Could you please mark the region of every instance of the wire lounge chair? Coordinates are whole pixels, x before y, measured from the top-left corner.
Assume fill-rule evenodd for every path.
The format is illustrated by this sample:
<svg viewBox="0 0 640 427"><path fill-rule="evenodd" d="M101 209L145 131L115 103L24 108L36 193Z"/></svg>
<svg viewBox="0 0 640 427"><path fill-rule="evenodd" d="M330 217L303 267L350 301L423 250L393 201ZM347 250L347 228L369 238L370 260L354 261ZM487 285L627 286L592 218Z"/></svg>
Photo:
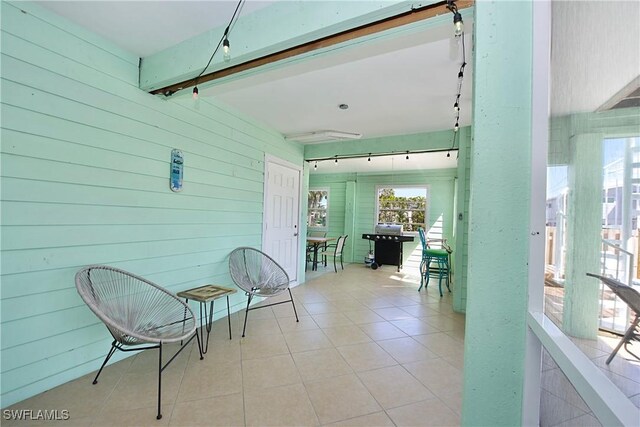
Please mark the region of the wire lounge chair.
<svg viewBox="0 0 640 427"><path fill-rule="evenodd" d="M254 248L248 247L240 247L233 250L230 255L229 262L230 275L235 284L244 291L248 298L244 322L242 337L244 337L246 330L248 311L271 306L291 302L297 322L299 321L297 313L289 285L290 280L285 270L274 260L266 254ZM290 299L267 305L263 305L256 307L249 308L251 302L254 297L274 297L286 291L289 292Z"/></svg>
<svg viewBox="0 0 640 427"><path fill-rule="evenodd" d="M640 342L640 293L635 289L622 283L617 280L599 275L588 273L586 275L600 280L611 289L611 291L627 304L629 308L634 312L635 318L616 347L610 355L606 362L607 366L611 362L619 350L623 345L628 353L640 361L639 356L631 351L628 346L634 341Z"/></svg>
<svg viewBox="0 0 640 427"><path fill-rule="evenodd" d="M176 296L163 288L141 277L113 267L96 265L83 268L75 276L76 288L81 297L93 312L106 326L114 339L108 353L93 382L95 385L103 369L116 350L127 351L136 351L148 349L158 349L159 358L158 367L158 410L157 419L161 419L161 396L162 372L191 341L195 336L198 340L198 344L201 360L203 357L200 343L196 330L196 322L192 310ZM162 357L163 344L177 342L187 340L185 344L163 366Z"/></svg>

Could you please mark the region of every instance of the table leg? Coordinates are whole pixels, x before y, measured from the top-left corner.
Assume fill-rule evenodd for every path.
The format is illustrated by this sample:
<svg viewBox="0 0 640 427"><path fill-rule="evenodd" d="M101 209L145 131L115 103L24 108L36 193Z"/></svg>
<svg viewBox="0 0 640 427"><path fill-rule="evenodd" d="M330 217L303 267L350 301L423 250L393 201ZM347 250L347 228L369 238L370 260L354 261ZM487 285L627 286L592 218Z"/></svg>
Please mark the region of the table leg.
<svg viewBox="0 0 640 427"><path fill-rule="evenodd" d="M229 336L230 340L232 339L231 330L230 310L230 308L229 297L227 294L226 298L227 302L227 306L228 316L227 314L228 320Z"/></svg>
<svg viewBox="0 0 640 427"><path fill-rule="evenodd" d="M211 329L212 329L213 316L214 312L214 300L212 300L210 304L209 313L207 311L206 302L200 302L201 320L201 326L200 330L201 334L201 339L203 343L203 354L207 354ZM204 321L202 315L202 309L204 305ZM206 342L204 339L204 333L206 329ZM206 322L205 326L202 324Z"/></svg>
<svg viewBox="0 0 640 427"><path fill-rule="evenodd" d="M318 256L319 244L320 243L314 243L314 255L312 269L313 271L317 271Z"/></svg>

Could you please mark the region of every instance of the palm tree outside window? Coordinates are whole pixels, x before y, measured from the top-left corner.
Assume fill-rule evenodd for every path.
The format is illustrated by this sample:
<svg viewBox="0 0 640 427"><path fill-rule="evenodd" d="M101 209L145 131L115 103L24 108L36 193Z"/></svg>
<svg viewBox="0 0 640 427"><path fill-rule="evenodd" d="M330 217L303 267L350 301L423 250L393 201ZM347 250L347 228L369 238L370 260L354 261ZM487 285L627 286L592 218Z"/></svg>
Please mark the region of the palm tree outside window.
<svg viewBox="0 0 640 427"><path fill-rule="evenodd" d="M308 228L318 230L328 230L329 202L329 188L317 188L315 189L310 189L308 193Z"/></svg>

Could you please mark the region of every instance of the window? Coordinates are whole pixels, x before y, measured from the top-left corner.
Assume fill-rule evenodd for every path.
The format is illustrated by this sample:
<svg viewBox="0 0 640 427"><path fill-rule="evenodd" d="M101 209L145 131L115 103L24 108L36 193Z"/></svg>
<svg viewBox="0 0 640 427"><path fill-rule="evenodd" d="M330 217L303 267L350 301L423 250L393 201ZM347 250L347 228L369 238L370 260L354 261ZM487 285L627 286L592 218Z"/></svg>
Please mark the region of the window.
<svg viewBox="0 0 640 427"><path fill-rule="evenodd" d="M417 232L419 227L426 229L427 190L427 186L379 186L377 189L377 213L376 217L378 223L399 224L403 225L403 231L408 232Z"/></svg>
<svg viewBox="0 0 640 427"><path fill-rule="evenodd" d="M328 226L328 210L329 188L317 188L315 189L310 189L308 193L308 228L327 230Z"/></svg>

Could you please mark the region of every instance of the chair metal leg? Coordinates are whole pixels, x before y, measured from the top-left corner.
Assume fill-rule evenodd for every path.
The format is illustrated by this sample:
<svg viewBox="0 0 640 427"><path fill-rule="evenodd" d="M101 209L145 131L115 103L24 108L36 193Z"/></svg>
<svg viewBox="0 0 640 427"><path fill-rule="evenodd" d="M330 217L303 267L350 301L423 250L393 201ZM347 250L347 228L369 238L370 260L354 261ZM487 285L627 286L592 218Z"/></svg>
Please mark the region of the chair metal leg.
<svg viewBox="0 0 640 427"><path fill-rule="evenodd" d="M252 296L250 293L248 296L247 307L246 307L244 323L242 337L245 337L245 333L248 315L249 307L252 297Z"/></svg>
<svg viewBox="0 0 640 427"><path fill-rule="evenodd" d="M295 307L295 303L294 303L290 287L288 290L290 295L291 302L294 310L295 318L296 316L296 321L299 322L299 317L298 319L297 311Z"/></svg>
<svg viewBox="0 0 640 427"><path fill-rule="evenodd" d="M422 258L419 269L421 279L420 282L420 286L418 290L419 293L424 286L424 282L425 274L429 272L425 269L428 268L428 265L425 266L426 263L425 258Z"/></svg>
<svg viewBox="0 0 640 427"><path fill-rule="evenodd" d="M336 257L334 254L334 268L336 274L337 272L337 266Z"/></svg>
<svg viewBox="0 0 640 427"><path fill-rule="evenodd" d="M606 364L609 365L621 347L624 345L626 350L626 343L630 342L635 333L635 329L637 328L640 323L640 316L636 316L635 320L627 330L624 335L621 339L616 347L610 355L606 361ZM631 354L635 356L632 352Z"/></svg>
<svg viewBox="0 0 640 427"><path fill-rule="evenodd" d="M344 270L343 263L343 256L341 253L340 257L341 255L341 269Z"/></svg>
<svg viewBox="0 0 640 427"><path fill-rule="evenodd" d="M163 368L162 363L162 342L160 342L158 348L159 359L158 376L158 411L157 418L158 420L162 418L161 409L161 377Z"/></svg>
<svg viewBox="0 0 640 427"><path fill-rule="evenodd" d="M116 341L115 340L112 342L112 346L108 353L99 370L93 382L94 386L98 382L98 378L100 375L103 369L109 360L113 355L117 349L116 345Z"/></svg>

